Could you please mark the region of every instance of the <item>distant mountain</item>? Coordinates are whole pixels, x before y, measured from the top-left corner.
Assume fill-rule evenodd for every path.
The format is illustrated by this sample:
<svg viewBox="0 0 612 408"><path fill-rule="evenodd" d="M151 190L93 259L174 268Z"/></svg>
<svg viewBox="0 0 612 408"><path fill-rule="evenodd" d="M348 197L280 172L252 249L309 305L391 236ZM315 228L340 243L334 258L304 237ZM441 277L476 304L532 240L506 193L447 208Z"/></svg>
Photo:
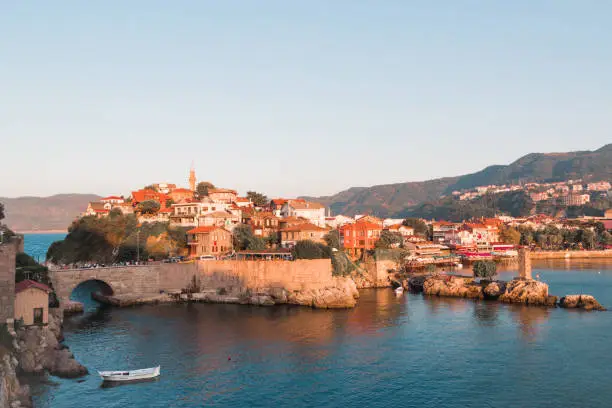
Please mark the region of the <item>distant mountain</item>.
<svg viewBox="0 0 612 408"><path fill-rule="evenodd" d="M466 189L493 184L499 185L523 182L542 182L563 181L571 179L596 180L612 180L612 144L608 144L595 151L585 151L562 153L531 153L508 165L498 165L490 166L478 172L457 177L451 177L419 182L400 183L367 187L351 188L331 196L317 197L303 197L309 200L317 201L331 208L334 214L341 213L351 215L366 213L381 216L390 216L400 213L406 213L407 208L426 202L435 200L456 190Z"/></svg>
<svg viewBox="0 0 612 408"><path fill-rule="evenodd" d="M87 208L87 204L91 201L96 201L100 199L100 196L89 194L59 194L48 197L30 197L8 198L0 197L0 202L5 205L5 211L6 219L2 221L7 224L10 228L16 231L66 230L74 219Z"/></svg>

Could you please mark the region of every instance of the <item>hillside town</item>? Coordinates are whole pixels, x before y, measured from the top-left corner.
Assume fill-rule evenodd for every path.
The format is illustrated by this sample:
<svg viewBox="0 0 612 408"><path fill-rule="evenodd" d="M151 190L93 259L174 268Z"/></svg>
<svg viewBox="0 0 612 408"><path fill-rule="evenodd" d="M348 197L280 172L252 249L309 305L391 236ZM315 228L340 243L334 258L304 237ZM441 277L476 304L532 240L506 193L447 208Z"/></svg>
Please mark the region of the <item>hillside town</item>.
<svg viewBox="0 0 612 408"><path fill-rule="evenodd" d="M168 183L157 183L134 191L127 197L117 195L105 197L96 202L90 202L82 216L99 218L110 217L114 214L135 215L140 226L158 222L182 229L186 235L186 247L174 252L190 259L211 259L233 256L240 250L256 252L262 257L289 254L299 241L311 241L318 244L328 244L336 238L336 246L354 260L364 260L377 249L402 248L406 254L405 260L413 265L442 264L456 264L461 261L494 258L503 259L516 257L518 246L528 246L534 249L553 249L552 241L567 249L612 249L612 210L606 211L604 217L584 217L577 219L562 219L540 214L519 218L501 214L495 217L472 219L455 222L440 220L381 218L366 214L351 215L333 214L321 204L298 198L268 198L262 194L251 191L241 197L236 190L216 187L206 181L198 183L193 167L189 175L189 184L187 188ZM547 200L561 200L569 204L574 198L585 204L593 194L609 194L610 182L602 182L583 184L577 179L561 183L530 183L519 186L482 186L468 192L452 192L462 200L468 200L486 194L494 194L523 189L536 201ZM241 248L236 247L236 235L246 232L254 238ZM572 232L574 236L557 238Z"/></svg>

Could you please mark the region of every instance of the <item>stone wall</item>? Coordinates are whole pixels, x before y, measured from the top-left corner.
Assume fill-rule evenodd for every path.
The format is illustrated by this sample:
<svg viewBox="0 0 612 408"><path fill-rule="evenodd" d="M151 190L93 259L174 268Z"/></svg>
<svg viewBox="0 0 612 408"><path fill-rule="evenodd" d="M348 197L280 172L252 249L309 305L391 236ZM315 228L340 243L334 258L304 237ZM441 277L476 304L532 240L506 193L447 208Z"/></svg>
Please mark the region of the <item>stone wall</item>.
<svg viewBox="0 0 612 408"><path fill-rule="evenodd" d="M607 258L612 259L612 250L601 250L597 251L536 251L530 252L531 259L600 259Z"/></svg>
<svg viewBox="0 0 612 408"><path fill-rule="evenodd" d="M50 276L55 290L61 302L66 304L75 286L88 280L101 280L110 286L114 295L140 295L155 294L161 291L176 291L186 288L195 276L202 288L213 289L224 287L238 287L254 289L277 287L290 291L299 290L317 290L334 285L331 262L329 259L281 261L202 261L178 264L159 264L142 266L120 267L74 270L63 270L51 271Z"/></svg>
<svg viewBox="0 0 612 408"><path fill-rule="evenodd" d="M19 244L19 240L10 240L7 242L0 244L0 323L5 323L9 319L13 319L14 315L15 279L15 259Z"/></svg>

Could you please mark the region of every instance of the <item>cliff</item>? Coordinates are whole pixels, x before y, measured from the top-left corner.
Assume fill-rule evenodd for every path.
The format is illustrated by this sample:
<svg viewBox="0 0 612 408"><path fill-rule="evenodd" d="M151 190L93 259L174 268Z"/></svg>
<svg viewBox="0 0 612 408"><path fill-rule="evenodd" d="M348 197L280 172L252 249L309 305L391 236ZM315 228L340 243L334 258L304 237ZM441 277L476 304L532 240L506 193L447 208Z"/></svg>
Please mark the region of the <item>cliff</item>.
<svg viewBox="0 0 612 408"><path fill-rule="evenodd" d="M0 346L0 407L9 407L13 408L22 407L31 407L32 405L30 396L29 387L20 384L17 374L18 361L14 354L7 348Z"/></svg>

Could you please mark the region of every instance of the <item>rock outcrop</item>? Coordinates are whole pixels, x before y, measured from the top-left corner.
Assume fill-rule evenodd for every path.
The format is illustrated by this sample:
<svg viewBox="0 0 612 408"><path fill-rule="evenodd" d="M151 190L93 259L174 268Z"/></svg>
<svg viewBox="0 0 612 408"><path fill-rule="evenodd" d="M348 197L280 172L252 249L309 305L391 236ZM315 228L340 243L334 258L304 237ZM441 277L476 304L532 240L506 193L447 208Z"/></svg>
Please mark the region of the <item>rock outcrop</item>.
<svg viewBox="0 0 612 408"><path fill-rule="evenodd" d="M482 286L473 283L473 279L469 278L453 276L431 276L424 281L423 286L423 293L429 295L460 297L476 299L482 299L484 298Z"/></svg>
<svg viewBox="0 0 612 408"><path fill-rule="evenodd" d="M352 279L344 277L334 277L335 285L321 289L315 290L294 291L288 294L287 301L288 304L293 304L313 307L314 308L351 308L355 306L359 295L355 282Z"/></svg>
<svg viewBox="0 0 612 408"><path fill-rule="evenodd" d="M529 305L533 305L555 307L557 300L557 296L548 296L548 285L542 282L536 280L516 278L506 284L505 291L499 296L499 300L506 303L520 303Z"/></svg>
<svg viewBox="0 0 612 408"><path fill-rule="evenodd" d="M405 290L406 289L415 293L420 293L424 291L424 285L425 281L431 276L425 275L420 275L418 276L414 276L409 278L407 282L408 283L403 285Z"/></svg>
<svg viewBox="0 0 612 408"><path fill-rule="evenodd" d="M563 308L576 308L590 311L593 310L604 311L606 310L593 296L589 295L568 295L561 298L559 302L559 306Z"/></svg>
<svg viewBox="0 0 612 408"><path fill-rule="evenodd" d="M502 281L494 281L489 283L484 287L483 292L485 299L498 299L505 291L506 287L506 283Z"/></svg>
<svg viewBox="0 0 612 408"><path fill-rule="evenodd" d="M21 407L31 407L32 403L28 386L21 385L18 379L17 374L18 361L12 352L0 346L0 407L14 408Z"/></svg>
<svg viewBox="0 0 612 408"><path fill-rule="evenodd" d="M49 324L46 326L30 326L21 328L16 331L16 337L14 341L14 346L21 371L28 373L34 373L39 374L47 371L51 374L64 378L73 378L82 376L88 373L87 369L76 361L73 355L65 345L60 344L60 340L62 339L61 330L62 319L59 310L54 309L50 309L49 314Z"/></svg>

